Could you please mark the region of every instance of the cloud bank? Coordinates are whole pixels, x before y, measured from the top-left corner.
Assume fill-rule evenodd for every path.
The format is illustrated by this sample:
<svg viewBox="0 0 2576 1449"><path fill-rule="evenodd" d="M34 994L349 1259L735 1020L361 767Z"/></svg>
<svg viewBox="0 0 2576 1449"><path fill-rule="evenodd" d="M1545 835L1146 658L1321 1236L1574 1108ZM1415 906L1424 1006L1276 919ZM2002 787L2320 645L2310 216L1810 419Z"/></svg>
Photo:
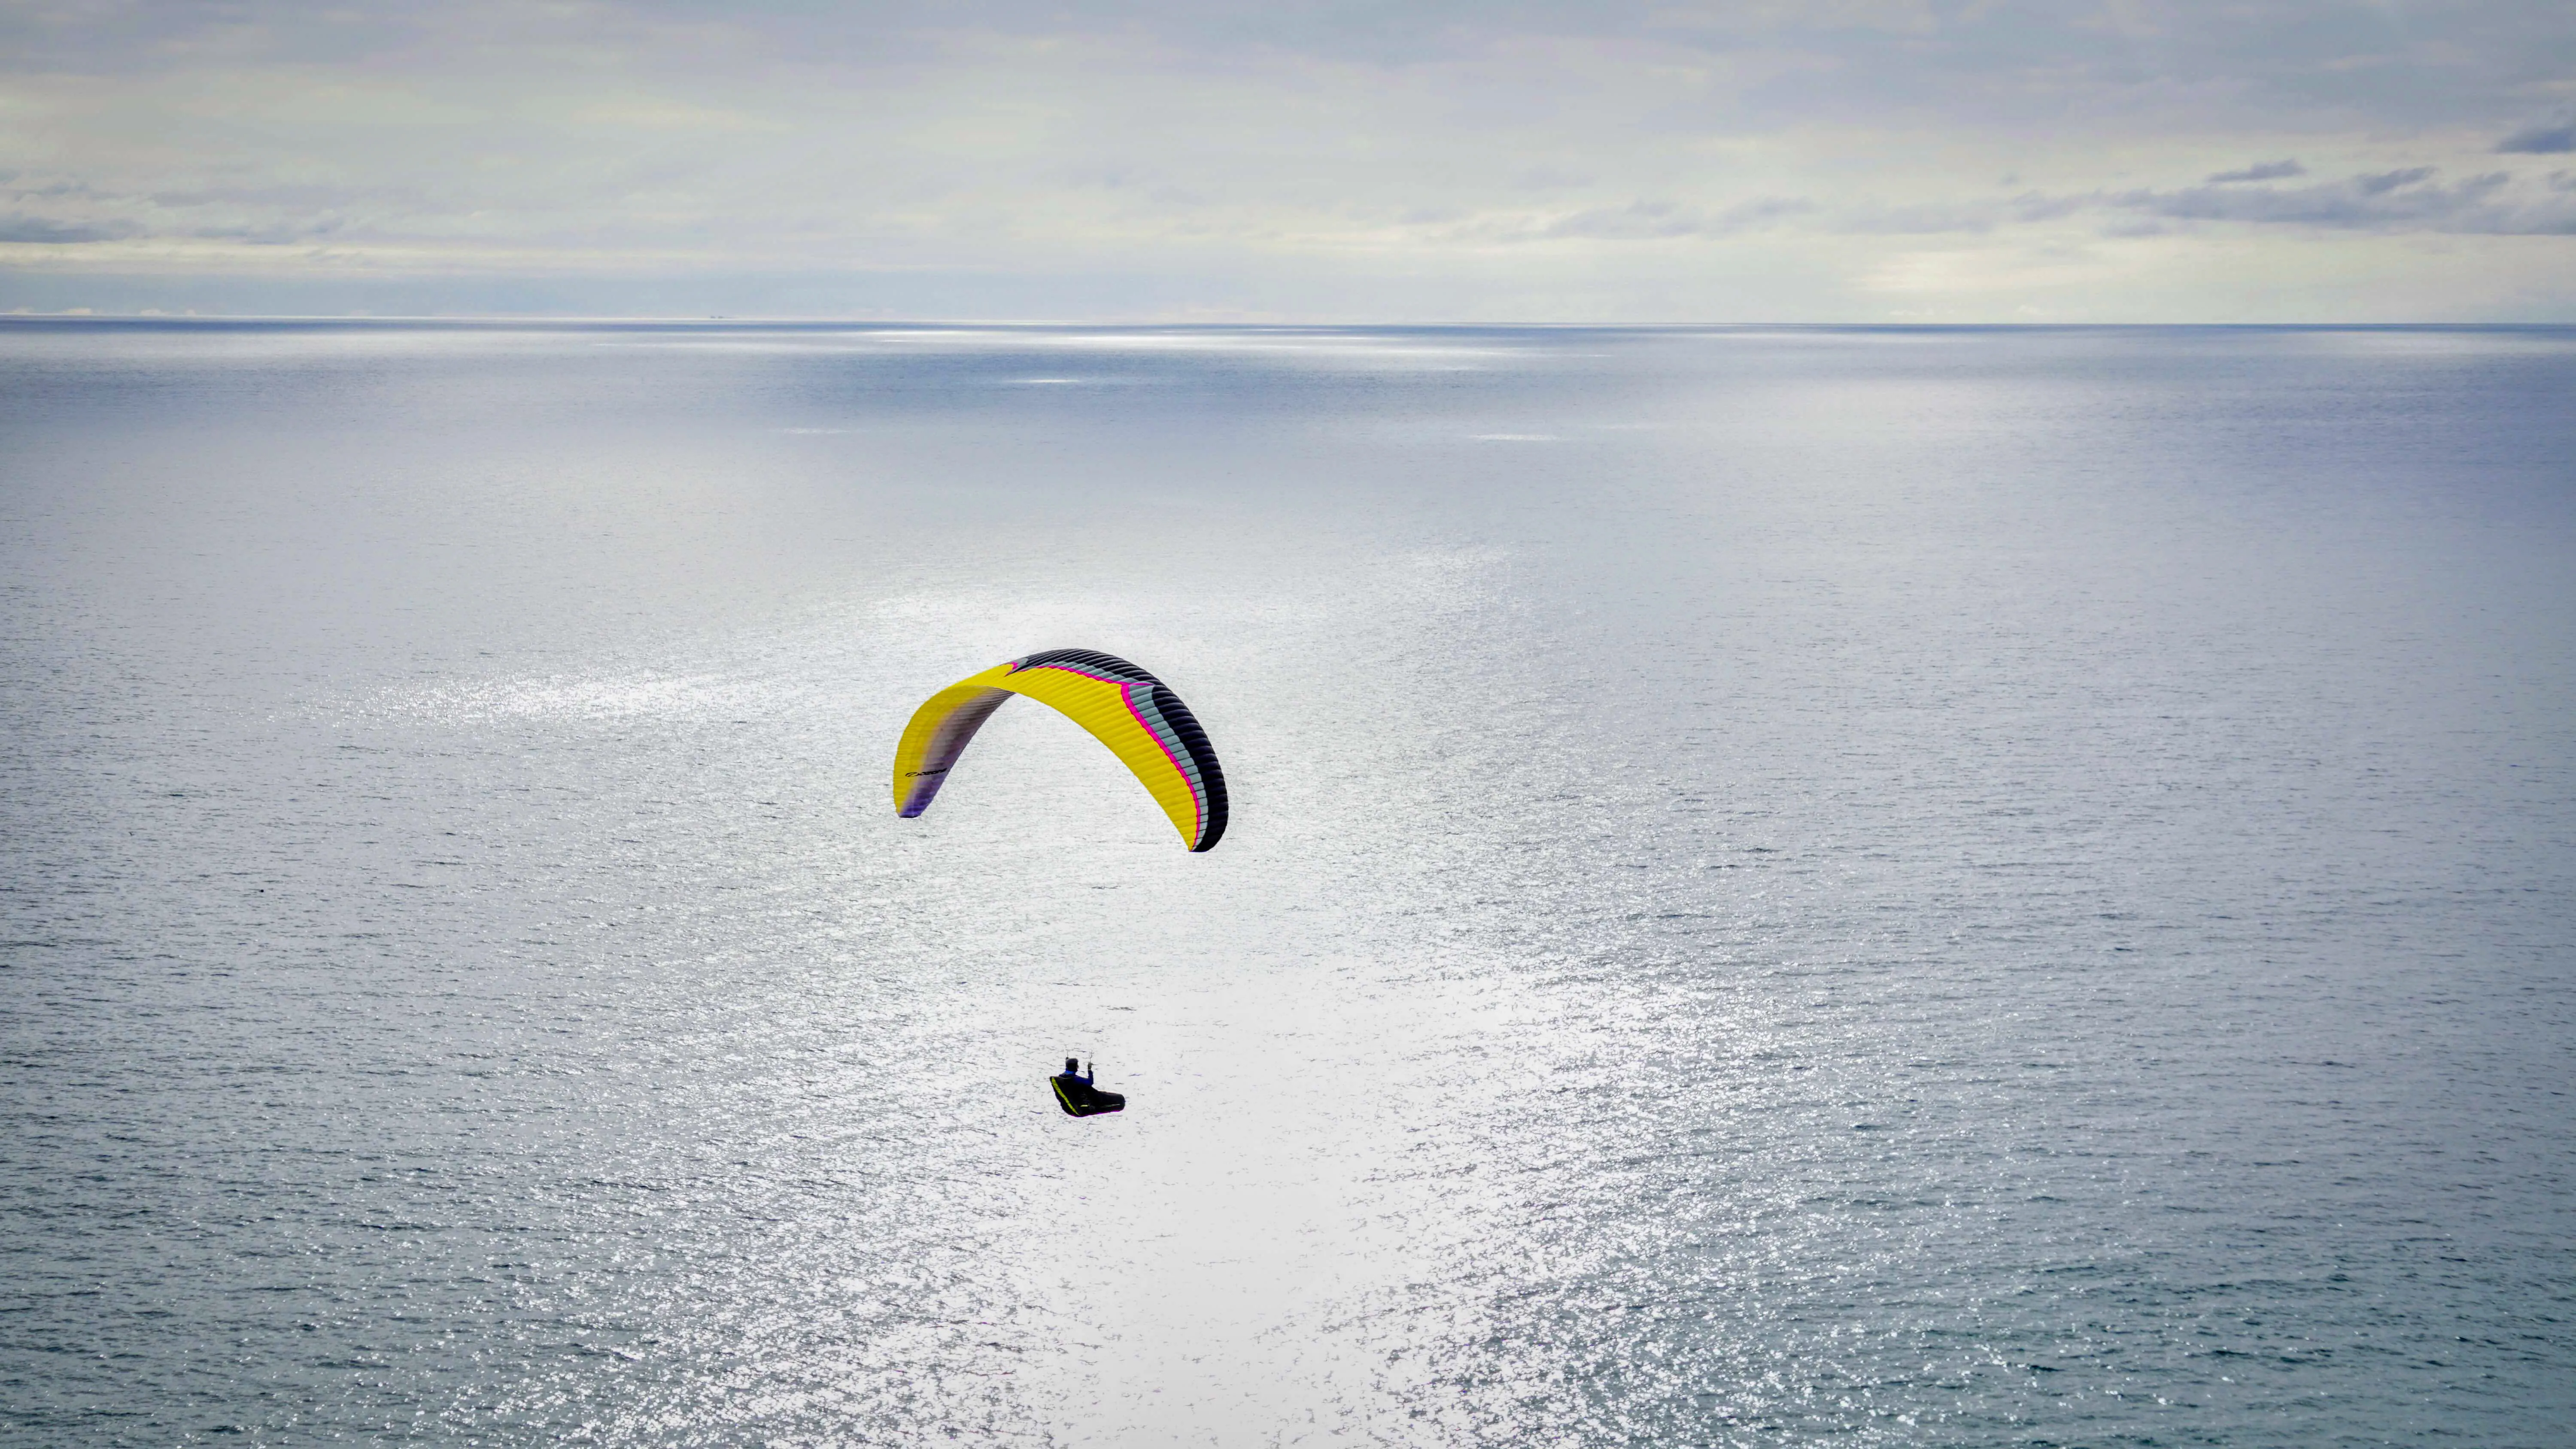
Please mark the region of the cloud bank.
<svg viewBox="0 0 2576 1449"><path fill-rule="evenodd" d="M2576 153L2576 114L2551 121L2537 122L2521 127L2498 143L2494 150L2501 154L2557 154Z"/></svg>
<svg viewBox="0 0 2576 1449"><path fill-rule="evenodd" d="M210 5L34 0L0 10L0 309L319 311L1697 323L1799 320L2576 320L2576 195L2550 160L2576 147L2576 29L2559 4L2108 3L2095 6L1881 0L1634 6L1452 0L1307 6L1239 3L724 5L685 3Z"/></svg>

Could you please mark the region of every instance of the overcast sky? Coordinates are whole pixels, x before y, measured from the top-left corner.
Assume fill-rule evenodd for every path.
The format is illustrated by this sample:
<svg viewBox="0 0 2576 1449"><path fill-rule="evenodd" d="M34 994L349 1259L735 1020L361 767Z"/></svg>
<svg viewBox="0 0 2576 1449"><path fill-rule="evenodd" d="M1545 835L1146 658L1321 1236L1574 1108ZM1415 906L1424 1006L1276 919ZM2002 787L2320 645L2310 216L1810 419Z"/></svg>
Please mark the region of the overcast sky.
<svg viewBox="0 0 2576 1449"><path fill-rule="evenodd" d="M214 4L0 0L0 309L1345 321L2576 321L2576 3L1906 3L1902 0L1639 4L1126 0L1122 3L475 3Z"/></svg>

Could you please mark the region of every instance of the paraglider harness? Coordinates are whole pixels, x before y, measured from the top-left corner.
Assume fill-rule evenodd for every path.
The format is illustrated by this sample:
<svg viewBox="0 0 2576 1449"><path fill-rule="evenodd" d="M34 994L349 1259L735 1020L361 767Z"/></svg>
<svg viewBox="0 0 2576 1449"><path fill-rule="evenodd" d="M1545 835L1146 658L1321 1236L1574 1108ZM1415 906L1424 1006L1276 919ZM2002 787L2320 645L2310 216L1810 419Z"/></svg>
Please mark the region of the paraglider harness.
<svg viewBox="0 0 2576 1449"><path fill-rule="evenodd" d="M1063 1072L1052 1077L1050 1081L1060 1106L1066 1114L1079 1117L1123 1111L1126 1098L1121 1094L1099 1090L1093 1084L1093 1074L1077 1071L1077 1060L1068 1057Z"/></svg>

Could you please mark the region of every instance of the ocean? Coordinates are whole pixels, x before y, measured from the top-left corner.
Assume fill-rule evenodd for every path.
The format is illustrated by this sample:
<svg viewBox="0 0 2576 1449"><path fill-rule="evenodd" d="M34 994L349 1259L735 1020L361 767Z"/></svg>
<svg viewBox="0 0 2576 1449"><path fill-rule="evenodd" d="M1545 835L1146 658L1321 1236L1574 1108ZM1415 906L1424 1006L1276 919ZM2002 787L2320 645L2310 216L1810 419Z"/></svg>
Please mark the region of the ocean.
<svg viewBox="0 0 2576 1449"><path fill-rule="evenodd" d="M1446 329L0 321L0 1443L611 1445L2329 1445L2559 1442L2576 1400L2576 329ZM1231 828L1196 855L1105 749L1037 703L1003 708L920 820L896 818L887 773L904 720L935 689L1019 654L1075 646L1133 659L1188 701L1225 764ZM1130 1101L1119 1116L1066 1118L1044 1080L1071 1053Z"/></svg>

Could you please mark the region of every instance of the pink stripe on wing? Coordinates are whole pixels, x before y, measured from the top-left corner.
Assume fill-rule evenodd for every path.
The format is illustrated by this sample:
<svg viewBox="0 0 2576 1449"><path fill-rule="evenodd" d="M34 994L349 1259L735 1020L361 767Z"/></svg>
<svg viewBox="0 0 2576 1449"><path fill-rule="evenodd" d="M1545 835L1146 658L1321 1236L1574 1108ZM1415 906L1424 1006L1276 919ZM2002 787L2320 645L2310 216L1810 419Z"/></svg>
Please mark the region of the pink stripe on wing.
<svg viewBox="0 0 2576 1449"><path fill-rule="evenodd" d="M1205 824L1205 806L1201 796L1201 787L1191 780L1190 772L1183 767L1161 735L1137 708L1135 691L1150 690L1154 686L1147 684L1122 684L1122 697L1140 726L1162 751L1178 776L1192 788L1194 819L1190 842L1194 849Z"/></svg>

